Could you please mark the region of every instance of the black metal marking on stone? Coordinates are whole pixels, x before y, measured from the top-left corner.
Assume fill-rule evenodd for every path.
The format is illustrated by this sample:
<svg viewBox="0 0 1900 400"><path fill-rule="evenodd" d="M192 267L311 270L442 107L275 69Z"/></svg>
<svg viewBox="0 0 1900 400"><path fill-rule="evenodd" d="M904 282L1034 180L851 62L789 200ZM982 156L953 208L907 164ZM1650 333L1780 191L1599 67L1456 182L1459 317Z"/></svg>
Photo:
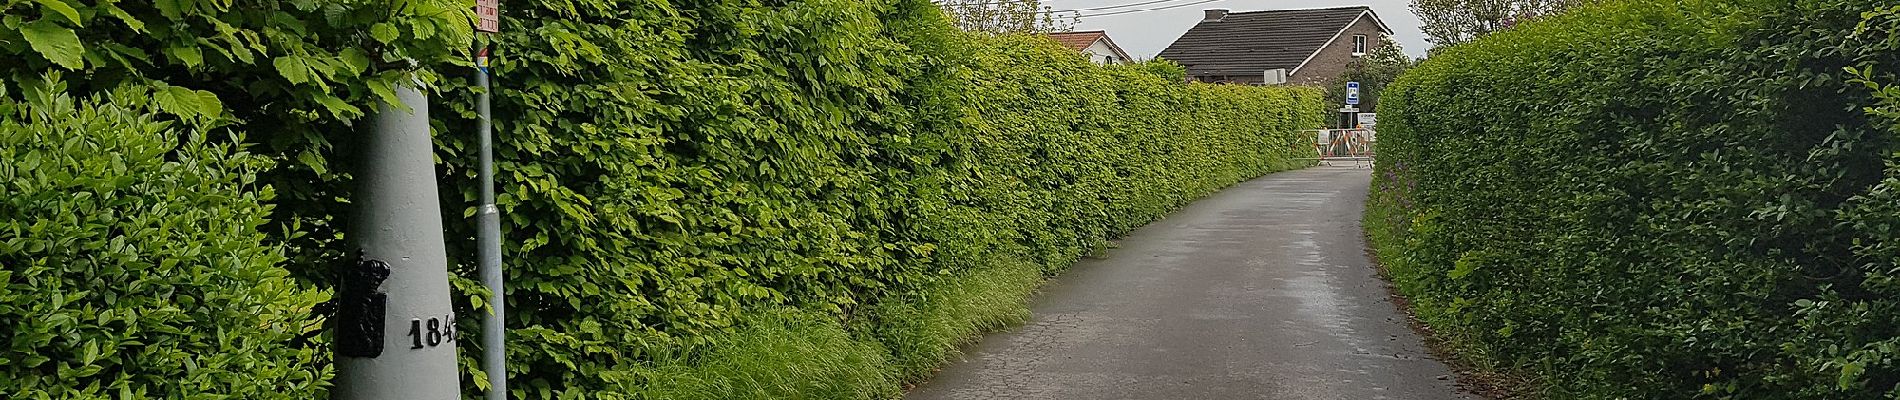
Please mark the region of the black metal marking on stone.
<svg viewBox="0 0 1900 400"><path fill-rule="evenodd" d="M338 289L338 304L336 345L339 356L373 358L380 356L384 349L384 324L388 298L379 288L392 272L389 265L382 261L368 258L359 251L357 262L347 265L341 273L342 282Z"/></svg>

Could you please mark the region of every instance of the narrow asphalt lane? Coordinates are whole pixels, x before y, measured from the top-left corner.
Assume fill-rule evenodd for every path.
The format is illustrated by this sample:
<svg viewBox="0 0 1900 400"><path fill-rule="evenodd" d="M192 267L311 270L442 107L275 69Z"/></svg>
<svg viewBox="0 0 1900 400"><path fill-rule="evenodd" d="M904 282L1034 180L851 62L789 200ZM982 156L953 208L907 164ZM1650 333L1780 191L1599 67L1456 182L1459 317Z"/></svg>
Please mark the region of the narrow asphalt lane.
<svg viewBox="0 0 1900 400"><path fill-rule="evenodd" d="M1046 286L1032 306L1034 318L1023 326L985 337L958 361L906 396L911 400L1063 399L1476 399L1456 389L1449 368L1429 357L1421 341L1390 302L1365 249L1359 221L1370 180L1369 170L1349 167L1320 167L1268 175L1224 190L1130 234L1103 258L1085 259Z"/></svg>

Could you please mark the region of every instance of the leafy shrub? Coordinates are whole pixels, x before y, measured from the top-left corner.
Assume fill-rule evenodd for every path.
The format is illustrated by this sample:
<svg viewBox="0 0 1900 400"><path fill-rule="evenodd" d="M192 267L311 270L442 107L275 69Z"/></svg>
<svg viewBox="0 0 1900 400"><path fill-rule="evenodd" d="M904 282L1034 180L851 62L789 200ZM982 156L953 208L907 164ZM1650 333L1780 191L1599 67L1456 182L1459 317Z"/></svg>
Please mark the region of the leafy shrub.
<svg viewBox="0 0 1900 400"><path fill-rule="evenodd" d="M1404 76L1387 92L1377 184L1368 223L1381 258L1427 322L1484 360L1541 377L1554 398L1787 398L1873 399L1900 397L1900 295L1896 288L1896 199L1894 121L1870 89L1893 84L1892 66L1900 64L1890 6L1873 0L1727 1L1615 1L1448 49Z"/></svg>
<svg viewBox="0 0 1900 400"><path fill-rule="evenodd" d="M353 154L351 125L379 100L396 102L392 86L417 80L433 87L442 79L433 67L464 64L472 33L469 3L457 0L228 0L104 1L42 0L0 4L0 59L0 87L32 85L46 72L63 72L73 94L83 96L126 87L145 87L154 103L151 112L180 118L209 119L207 126L238 124L255 128L250 149L280 165L260 172L260 179L278 190L273 219L283 223L265 226L273 241L287 242L295 276L327 285L328 261L342 258L340 215L347 213L348 154ZM411 60L425 68L409 68Z"/></svg>
<svg viewBox="0 0 1900 400"><path fill-rule="evenodd" d="M519 32L501 34L503 87L496 98L503 210L509 271L512 382L542 382L515 386L525 396L599 395L600 387L640 387L635 361L682 348L720 354L730 331L763 310L800 307L857 323L865 309L889 297L907 301L921 286L1013 256L1053 272L1114 234L1140 225L1191 199L1242 179L1297 165L1295 130L1319 124L1318 93L1310 90L1189 85L1158 76L1153 66L1100 68L1042 39L969 37L952 29L929 2L811 1L762 6L718 2L674 4L671 10L640 2L578 11L525 9ZM470 136L438 136L450 174L445 189L462 194L464 216L473 211L469 161ZM443 101L449 132L473 125L465 99ZM451 237L473 236L467 226L453 226Z"/></svg>
<svg viewBox="0 0 1900 400"><path fill-rule="evenodd" d="M257 399L303 399L315 397L330 373L316 361L328 357L315 349L291 347L292 337L307 330L302 320L316 300L282 271L283 250L267 243L258 226L265 224L271 191L255 187L255 175L271 163L234 145L207 143L203 132L181 124L154 121L145 110L118 102L76 102L70 98L45 95L28 104L0 104L0 222L0 341L0 393L14 399L85 398L185 398L210 393ZM121 94L119 98L145 97L141 94Z"/></svg>
<svg viewBox="0 0 1900 400"><path fill-rule="evenodd" d="M884 346L866 325L884 301L917 301L993 264L1032 265L1039 273L1058 270L1089 249L1192 199L1237 181L1302 164L1297 129L1317 127L1322 117L1317 90L1182 84L1178 65L1096 66L1042 38L970 36L953 27L934 4L923 0L681 1L509 0L503 33L493 35L498 182L508 285L511 388L517 398L656 398L702 386L755 395L793 386L840 393L886 393L889 388L862 389L860 382L892 383L893 373L850 374L750 352L803 346L834 348L849 331L849 356L826 360L890 369L856 350ZM454 221L475 213L474 98L466 59L465 4L454 0L96 3L48 0L0 6L0 25L35 28L33 39L0 33L0 55L25 62L0 66L0 91L31 85L46 71L67 71L74 95L97 95L111 87L143 87L160 100L152 118L258 131L251 147L275 162L246 193L276 195L267 239L288 251L283 267L307 289L328 287L330 262L350 252L342 247L354 119L412 72L431 90L445 217ZM481 289L474 282L473 224L447 223L458 315L482 315ZM947 307L917 312L974 327L883 336L966 335L993 324L990 318L941 315ZM899 356L907 375L957 339L938 337ZM814 368L812 374L760 375L770 369L731 367L748 360ZM464 371L476 371L477 341L467 340L461 352ZM796 381L835 376L855 383L835 386ZM481 374L470 374L470 392L487 384ZM476 332L474 317L459 330Z"/></svg>

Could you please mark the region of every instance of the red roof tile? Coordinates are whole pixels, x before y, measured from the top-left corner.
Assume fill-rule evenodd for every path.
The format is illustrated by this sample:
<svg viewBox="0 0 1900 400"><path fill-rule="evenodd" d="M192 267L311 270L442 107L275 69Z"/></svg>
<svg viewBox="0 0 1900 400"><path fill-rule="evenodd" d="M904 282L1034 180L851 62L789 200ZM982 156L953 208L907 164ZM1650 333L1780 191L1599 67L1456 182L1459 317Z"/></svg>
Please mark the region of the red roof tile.
<svg viewBox="0 0 1900 400"><path fill-rule="evenodd" d="M1050 33L1049 36L1057 41L1065 47L1078 51L1086 49L1095 42L1105 36L1105 31L1086 31L1070 32Z"/></svg>
<svg viewBox="0 0 1900 400"><path fill-rule="evenodd" d="M1104 31L1096 30L1094 31L1079 31L1052 33L1046 34L1067 48L1078 51L1084 51L1098 41L1103 41L1116 57L1125 61L1134 61L1131 57L1108 37Z"/></svg>

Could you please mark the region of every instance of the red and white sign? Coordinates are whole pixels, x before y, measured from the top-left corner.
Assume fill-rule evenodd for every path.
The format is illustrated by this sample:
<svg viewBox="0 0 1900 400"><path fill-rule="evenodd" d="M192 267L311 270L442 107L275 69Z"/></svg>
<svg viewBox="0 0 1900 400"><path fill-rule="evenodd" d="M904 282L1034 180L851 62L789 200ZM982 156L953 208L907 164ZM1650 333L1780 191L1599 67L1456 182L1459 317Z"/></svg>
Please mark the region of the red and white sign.
<svg viewBox="0 0 1900 400"><path fill-rule="evenodd" d="M477 17L477 23L475 27L476 31L493 33L498 32L499 23L498 12L499 0L476 0L475 12Z"/></svg>

